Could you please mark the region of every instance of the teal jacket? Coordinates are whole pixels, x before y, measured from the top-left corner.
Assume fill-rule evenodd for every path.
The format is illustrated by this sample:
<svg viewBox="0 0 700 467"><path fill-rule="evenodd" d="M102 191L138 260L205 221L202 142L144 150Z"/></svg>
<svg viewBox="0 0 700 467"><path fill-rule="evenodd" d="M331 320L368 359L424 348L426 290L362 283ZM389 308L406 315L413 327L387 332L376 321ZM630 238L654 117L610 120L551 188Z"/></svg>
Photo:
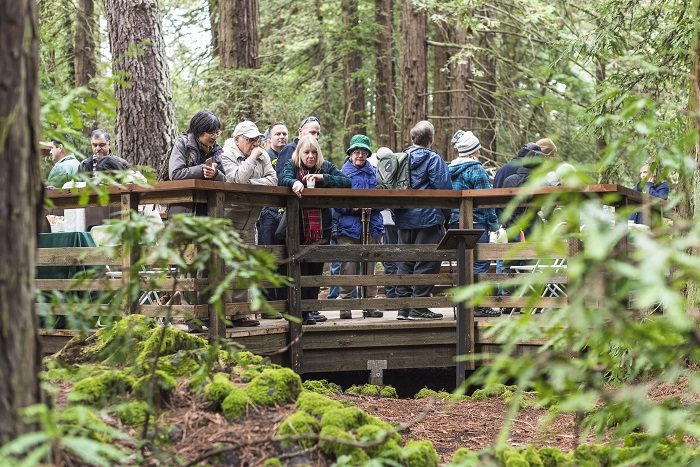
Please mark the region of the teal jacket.
<svg viewBox="0 0 700 467"><path fill-rule="evenodd" d="M48 184L53 186L56 188L62 188L63 184L64 184L72 179L74 174L77 173L80 163L73 155L66 156L55 164L49 173L47 180Z"/></svg>

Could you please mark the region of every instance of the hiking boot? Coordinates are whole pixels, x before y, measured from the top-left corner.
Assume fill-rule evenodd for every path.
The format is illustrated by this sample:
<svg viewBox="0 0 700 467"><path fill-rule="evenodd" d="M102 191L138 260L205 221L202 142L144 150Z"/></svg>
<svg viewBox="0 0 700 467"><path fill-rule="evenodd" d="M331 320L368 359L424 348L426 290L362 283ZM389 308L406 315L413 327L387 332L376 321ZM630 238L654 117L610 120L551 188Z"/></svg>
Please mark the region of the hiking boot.
<svg viewBox="0 0 700 467"><path fill-rule="evenodd" d="M302 325L316 325L317 323L316 319L315 318L312 314L308 314L310 315L305 316L302 321Z"/></svg>
<svg viewBox="0 0 700 467"><path fill-rule="evenodd" d="M410 308L402 308L404 309L399 309L397 315L397 320L408 320L409 315L411 310Z"/></svg>
<svg viewBox="0 0 700 467"><path fill-rule="evenodd" d="M408 320L438 320L443 318L442 314L433 312L427 308L415 308L411 309L408 315Z"/></svg>
<svg viewBox="0 0 700 467"><path fill-rule="evenodd" d="M323 322L327 321L327 317L319 312L316 312L316 314L312 314L309 316L312 316L316 322Z"/></svg>
<svg viewBox="0 0 700 467"><path fill-rule="evenodd" d="M352 319L352 314L350 310L341 310L340 313L340 319Z"/></svg>
<svg viewBox="0 0 700 467"><path fill-rule="evenodd" d="M232 325L235 327L252 327L259 326L260 322L256 319L245 316L245 317L236 318L232 320Z"/></svg>
<svg viewBox="0 0 700 467"><path fill-rule="evenodd" d="M363 318L382 318L383 316L383 312L379 310L363 310L362 314Z"/></svg>
<svg viewBox="0 0 700 467"><path fill-rule="evenodd" d="M496 310L492 308L484 307L479 307L474 309L474 317L497 317L501 316L501 312L500 309Z"/></svg>

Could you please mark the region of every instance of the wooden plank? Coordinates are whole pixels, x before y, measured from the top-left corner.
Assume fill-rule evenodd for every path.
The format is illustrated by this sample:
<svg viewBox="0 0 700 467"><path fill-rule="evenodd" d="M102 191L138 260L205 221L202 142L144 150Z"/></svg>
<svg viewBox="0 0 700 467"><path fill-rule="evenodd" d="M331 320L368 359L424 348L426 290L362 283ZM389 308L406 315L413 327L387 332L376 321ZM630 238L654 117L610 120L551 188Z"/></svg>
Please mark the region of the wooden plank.
<svg viewBox="0 0 700 467"><path fill-rule="evenodd" d="M513 279L537 279L538 282L554 284L564 284L568 283L568 279L566 275L559 274L551 276L546 276L542 273L540 276L530 277L526 275L515 273L500 274L490 273L486 273L482 274L476 274L475 277L477 282L492 282L497 283Z"/></svg>
<svg viewBox="0 0 700 467"><path fill-rule="evenodd" d="M138 309L138 313L151 317L167 317L169 311L171 317L185 317L208 318L208 306L206 305L140 305Z"/></svg>
<svg viewBox="0 0 700 467"><path fill-rule="evenodd" d="M255 207L276 206L280 201L279 196L273 195L268 195L260 193L249 193L227 192L225 195L225 200L226 206L237 205L242 205Z"/></svg>
<svg viewBox="0 0 700 467"><path fill-rule="evenodd" d="M407 307L449 307L454 306L451 297L443 296L435 296L433 297L416 297L394 298L341 299L303 300L301 305L302 311L353 309L385 309L394 310Z"/></svg>
<svg viewBox="0 0 700 467"><path fill-rule="evenodd" d="M260 313L260 310L256 311L251 311L250 303L225 303L225 312L226 316L247 315L253 313ZM287 313L288 307L287 301L277 300L279 301L269 301L268 303L272 308L275 311L282 313Z"/></svg>
<svg viewBox="0 0 700 467"><path fill-rule="evenodd" d="M63 248L38 248L36 266L71 266L94 265L107 265L114 266L121 265L121 258L119 254L110 255L108 251L103 249L88 247L67 247Z"/></svg>
<svg viewBox="0 0 700 467"><path fill-rule="evenodd" d="M79 303L67 304L38 303L37 303L35 303L35 310L38 315L47 315L64 316L79 313L85 313L85 306ZM104 316L108 311L107 305L93 305L92 306L95 311L95 317L98 313ZM115 316L119 316L122 314L118 312L113 314Z"/></svg>
<svg viewBox="0 0 700 467"><path fill-rule="evenodd" d="M392 326L386 325L378 329L366 329L360 328L345 330L339 330L331 329L323 333L319 332L306 332L304 336L304 350L356 348L366 348L415 346L454 345L456 335L454 321L451 327L433 328L422 327L418 322L414 322L412 327L396 329Z"/></svg>
<svg viewBox="0 0 700 467"><path fill-rule="evenodd" d="M556 245L542 243L526 242L522 243L490 244L477 244L474 250L475 254L475 260L493 260L502 259L513 260L520 259L524 260L545 259L554 259L562 254L555 254L556 251L567 251L568 248L566 244ZM553 253L539 253L549 251Z"/></svg>
<svg viewBox="0 0 700 467"><path fill-rule="evenodd" d="M432 368L454 366L455 347L454 343L447 345L438 345L429 347L423 346L415 346L339 349L305 350L303 372L355 371L367 370L367 360L387 360L387 369Z"/></svg>
<svg viewBox="0 0 700 467"><path fill-rule="evenodd" d="M290 348L289 352L291 367L294 371L300 373L303 367L302 327L301 323L302 317L302 309L301 288L294 285L300 283L301 279L300 246L299 241L301 229L299 219L300 207L299 198L293 197L287 200L286 209L287 222L286 235L286 241L289 258L287 265L287 275L292 279L293 283L287 288L288 292L288 306L289 314L297 318L299 322L290 322L289 329L289 336Z"/></svg>
<svg viewBox="0 0 700 467"><path fill-rule="evenodd" d="M266 356L270 356L274 362L282 364L288 363L284 357L284 353L280 351L288 345L286 328L283 333L272 333L264 335L236 336L227 336L227 339L244 346L244 348L258 355Z"/></svg>
<svg viewBox="0 0 700 467"><path fill-rule="evenodd" d="M313 245L301 247L300 256L306 262L354 261L455 261L456 252L448 250L436 250L437 245L344 245L340 246L334 245Z"/></svg>
<svg viewBox="0 0 700 467"><path fill-rule="evenodd" d="M332 276L302 276L300 287L324 287L336 285L362 286L387 285L401 284L404 285L421 285L452 284L456 283L456 273L442 273L440 274L406 275L393 275L379 274L371 276L358 275Z"/></svg>
<svg viewBox="0 0 700 467"><path fill-rule="evenodd" d="M121 279L98 278L90 280L80 281L76 279L35 279L34 283L36 290L47 291L55 290L60 291L111 291L120 289L122 285Z"/></svg>

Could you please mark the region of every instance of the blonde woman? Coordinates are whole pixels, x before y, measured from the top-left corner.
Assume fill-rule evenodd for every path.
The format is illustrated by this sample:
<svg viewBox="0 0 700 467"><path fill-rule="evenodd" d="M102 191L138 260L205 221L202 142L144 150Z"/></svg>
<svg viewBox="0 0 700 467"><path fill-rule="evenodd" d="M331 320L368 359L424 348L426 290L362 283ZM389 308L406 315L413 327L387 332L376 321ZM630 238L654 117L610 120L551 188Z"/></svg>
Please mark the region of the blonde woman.
<svg viewBox="0 0 700 467"><path fill-rule="evenodd" d="M325 161L317 139L310 135L305 135L300 139L292 156L291 160L287 161L282 171L280 182L280 186L289 186L296 195L301 197L305 191L311 187L326 188L351 188L351 180L329 161ZM305 245L314 244L328 244L330 240L332 219L331 209L325 208L302 208L301 216L300 242ZM301 269L301 275L321 275L323 270L323 263L310 263L302 262ZM303 313L303 324L312 325L319 321L325 321L326 317L320 314ZM317 299L319 291L318 287L302 288L302 299Z"/></svg>

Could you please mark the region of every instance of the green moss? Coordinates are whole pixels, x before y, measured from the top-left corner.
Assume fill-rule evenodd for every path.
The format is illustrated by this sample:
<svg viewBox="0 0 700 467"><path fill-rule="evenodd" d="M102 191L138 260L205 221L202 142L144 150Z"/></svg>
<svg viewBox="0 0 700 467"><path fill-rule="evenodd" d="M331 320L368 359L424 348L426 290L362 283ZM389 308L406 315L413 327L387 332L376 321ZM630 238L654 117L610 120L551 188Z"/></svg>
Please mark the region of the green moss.
<svg viewBox="0 0 700 467"><path fill-rule="evenodd" d="M279 458L270 458L264 461L263 467L282 467L283 465Z"/></svg>
<svg viewBox="0 0 700 467"><path fill-rule="evenodd" d="M96 332L97 344L95 350L108 361L116 363L132 362L135 356L141 352L144 342L157 327L155 319L138 314L131 314L107 327L101 329Z"/></svg>
<svg viewBox="0 0 700 467"><path fill-rule="evenodd" d="M358 440L367 443L377 442L383 439L381 443L366 449L366 451L371 458L378 457L388 458L398 460L398 453L400 450L399 442L401 436L394 432L387 436L387 431L391 430L391 426L385 427L381 427L371 424L367 424L357 428L355 432Z"/></svg>
<svg viewBox="0 0 700 467"><path fill-rule="evenodd" d="M247 351L240 351L232 354L232 363L238 366L243 366L260 365L263 361L263 357L256 355L251 352Z"/></svg>
<svg viewBox="0 0 700 467"><path fill-rule="evenodd" d="M360 386L354 385L347 389L345 392L350 395L378 397L384 397L399 398L394 388L390 386L381 386L369 384L365 384Z"/></svg>
<svg viewBox="0 0 700 467"><path fill-rule="evenodd" d="M320 436L327 439L321 439L319 443L322 452L328 456L336 459L342 456L350 456L349 464L358 465L363 463L369 460L369 456L360 448L339 442L337 440L355 441L355 438L341 428L336 426L326 426L321 429Z"/></svg>
<svg viewBox="0 0 700 467"><path fill-rule="evenodd" d="M539 456L541 460L544 467L556 467L565 463L566 457L560 449L552 447L544 447L539 450Z"/></svg>
<svg viewBox="0 0 700 467"><path fill-rule="evenodd" d="M76 383L86 378L98 375L109 369L108 366L97 364L82 364L78 365L73 365L61 366L55 365L42 374L44 380L50 382L57 382Z"/></svg>
<svg viewBox="0 0 700 467"><path fill-rule="evenodd" d="M283 441L283 446L288 446L296 444L306 448L310 448L316 444L315 436L319 433L321 426L317 418L303 411L298 411L288 417L280 426L277 432L277 436L310 436L310 438L296 441Z"/></svg>
<svg viewBox="0 0 700 467"><path fill-rule="evenodd" d="M245 414L250 403L250 400L244 389L234 386L221 404L222 412L228 419L233 421L237 420Z"/></svg>
<svg viewBox="0 0 700 467"><path fill-rule="evenodd" d="M391 386L383 386L380 391L380 396L386 398L398 398L398 395L395 389Z"/></svg>
<svg viewBox="0 0 700 467"><path fill-rule="evenodd" d="M112 434L115 430L104 422L94 411L94 410L84 406L69 407L65 410L58 413L57 420L57 424L62 427L62 431L72 436L87 438L102 442L109 443L113 441Z"/></svg>
<svg viewBox="0 0 700 467"><path fill-rule="evenodd" d="M69 402L74 403L96 404L106 401L115 396L127 393L131 391L135 383L134 378L119 370L108 370L99 375L87 378L77 383L73 388L69 396Z"/></svg>
<svg viewBox="0 0 700 467"><path fill-rule="evenodd" d="M138 379L134 385L134 392L147 401L149 394L152 394L154 404L159 405L168 400L171 392L174 390L177 384L176 379L163 371L157 369L156 374L155 385L152 384L153 382L150 374L145 375Z"/></svg>
<svg viewBox="0 0 700 467"><path fill-rule="evenodd" d="M413 397L417 399L424 398L437 398L441 399L446 400L454 399L453 395L447 392L443 391L435 391L427 388L423 388ZM462 399L467 398L466 396L459 396L456 398Z"/></svg>
<svg viewBox="0 0 700 467"><path fill-rule="evenodd" d="M459 448L454 452L450 466L458 467L475 466L480 464L479 454L466 448Z"/></svg>
<svg viewBox="0 0 700 467"><path fill-rule="evenodd" d="M530 467L544 467L543 461L540 457L538 451L533 446L529 446L521 451L521 453L526 461Z"/></svg>
<svg viewBox="0 0 700 467"><path fill-rule="evenodd" d="M204 387L204 394L207 400L219 408L222 402L235 387L235 384L230 379L228 375L224 373L216 373L212 379L212 381Z"/></svg>
<svg viewBox="0 0 700 467"><path fill-rule="evenodd" d="M573 452L573 460L576 464L589 466L608 465L610 458L611 451L610 446L595 444L587 445L589 444L581 444Z"/></svg>
<svg viewBox="0 0 700 467"><path fill-rule="evenodd" d="M637 447L621 447L616 449L612 454L613 459L615 464L623 463L628 462L636 457L642 453L641 449Z"/></svg>
<svg viewBox="0 0 700 467"><path fill-rule="evenodd" d="M516 449L508 447L502 450L497 453L497 456L503 465L507 467L528 467L529 464L522 452Z"/></svg>
<svg viewBox="0 0 700 467"><path fill-rule="evenodd" d="M407 467L437 467L439 460L438 455L433 446L432 442L428 440L420 441L411 440L407 442L402 450L402 456Z"/></svg>
<svg viewBox="0 0 700 467"><path fill-rule="evenodd" d="M246 367L234 367L233 373L241 377L242 380L247 382L252 381L255 377L260 375L264 371L270 369L280 369L285 367L275 364L271 364L267 365L253 365Z"/></svg>
<svg viewBox="0 0 700 467"><path fill-rule="evenodd" d="M347 431L355 429L363 425L374 422L365 412L356 407L343 407L345 408L336 409L327 411L321 418L321 423L322 427L331 426L335 426Z"/></svg>
<svg viewBox="0 0 700 467"><path fill-rule="evenodd" d="M297 409L312 415L320 417L329 411L342 408L344 404L326 397L317 393L305 390L300 393L296 401Z"/></svg>
<svg viewBox="0 0 700 467"><path fill-rule="evenodd" d="M158 369L176 378L183 377L190 377L196 373L202 366L203 360L201 352L189 350L182 351L179 351L173 354L160 357L158 361Z"/></svg>
<svg viewBox="0 0 700 467"><path fill-rule="evenodd" d="M507 392L512 392L515 388L515 386L506 386L502 384L494 384L496 385L491 385L473 392L469 399L475 401L483 401L491 398L503 396L502 395Z"/></svg>
<svg viewBox="0 0 700 467"><path fill-rule="evenodd" d="M380 387L375 385L368 384L363 385L359 393L363 396L368 396L375 397L379 396L380 391Z"/></svg>
<svg viewBox="0 0 700 467"><path fill-rule="evenodd" d="M338 394L342 393L342 388L338 385L334 383L330 382L326 380L308 380L303 382L303 388L309 391L312 391L321 394L329 395Z"/></svg>
<svg viewBox="0 0 700 467"><path fill-rule="evenodd" d="M251 381L247 388L248 395L253 402L260 405L272 405L281 404L294 401L301 391L301 378L293 370L286 368L270 369L265 370Z"/></svg>
<svg viewBox="0 0 700 467"><path fill-rule="evenodd" d="M119 405L117 409L117 414L122 423L133 426L143 426L146 420L146 417L150 410L148 403L143 401L134 401Z"/></svg>
<svg viewBox="0 0 700 467"><path fill-rule="evenodd" d="M161 337L161 333L164 332L163 340L160 346L160 355L165 356L175 354L180 351L204 348L208 345L206 340L171 326L158 327L151 330L143 344L136 360L137 365L141 368L147 368L156 354Z"/></svg>

